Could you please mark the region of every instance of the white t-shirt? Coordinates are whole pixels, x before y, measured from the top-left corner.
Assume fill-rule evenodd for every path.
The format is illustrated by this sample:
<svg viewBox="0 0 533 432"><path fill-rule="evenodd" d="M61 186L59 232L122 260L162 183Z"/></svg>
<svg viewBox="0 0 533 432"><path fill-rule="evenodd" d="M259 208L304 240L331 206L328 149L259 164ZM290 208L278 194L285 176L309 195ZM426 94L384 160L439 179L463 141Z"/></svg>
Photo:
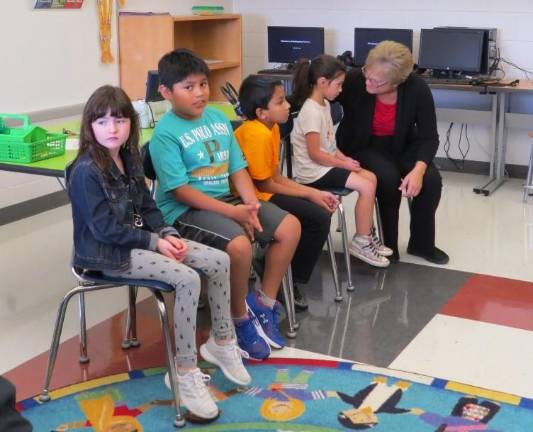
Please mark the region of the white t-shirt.
<svg viewBox="0 0 533 432"><path fill-rule="evenodd" d="M305 135L311 132L316 132L320 134L320 150L334 155L337 149L333 124L331 116L329 101L325 100L324 106L309 98L308 98L303 105L297 117L294 121L294 125L291 135L291 142L293 150L294 160L294 167L296 180L300 183L306 184L314 182L324 176L333 167L330 167L318 164L311 159L309 155Z"/></svg>

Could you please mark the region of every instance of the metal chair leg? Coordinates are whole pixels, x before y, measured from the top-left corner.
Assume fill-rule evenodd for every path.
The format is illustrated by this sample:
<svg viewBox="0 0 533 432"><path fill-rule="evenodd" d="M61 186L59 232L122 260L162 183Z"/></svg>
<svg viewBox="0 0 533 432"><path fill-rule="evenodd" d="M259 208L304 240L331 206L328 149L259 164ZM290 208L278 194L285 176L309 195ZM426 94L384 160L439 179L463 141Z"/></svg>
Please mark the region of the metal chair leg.
<svg viewBox="0 0 533 432"><path fill-rule="evenodd" d="M379 239L380 239L382 243L384 243L383 230L381 217L380 213L379 204L377 199L376 197L375 204L375 208L376 222Z"/></svg>
<svg viewBox="0 0 533 432"><path fill-rule="evenodd" d="M336 232L341 232L342 230L343 222L342 224L341 213L339 212L337 212L337 225ZM339 202L339 206L343 205L342 204L342 196L337 196L337 198Z"/></svg>
<svg viewBox="0 0 533 432"><path fill-rule="evenodd" d="M50 400L49 391L51 379L57 356L59 348L60 340L64 322L66 310L70 300L74 295L79 293L82 288L78 287L77 289L74 289L65 295L59 306L57 316L54 327L53 335L47 364L44 387L38 399L42 402L46 402Z"/></svg>
<svg viewBox="0 0 533 432"><path fill-rule="evenodd" d="M344 207L340 202L338 206L338 211L340 216L341 224L342 222L341 230L343 246L344 253L346 266L347 278L347 284L348 282L347 289L349 291L353 291L355 288L352 281L351 268L351 256L349 250L349 245L347 233L347 226Z"/></svg>
<svg viewBox="0 0 533 432"><path fill-rule="evenodd" d="M85 296L84 292L80 292L79 297L79 304L80 326L80 355L79 362L83 364L88 363L90 360L88 356L87 347L87 332L86 325L85 300Z"/></svg>
<svg viewBox="0 0 533 432"><path fill-rule="evenodd" d="M125 337L122 343L122 349L128 349L132 347L138 347L140 343L137 338L136 315L136 301L138 288L135 286L128 286L128 296L129 300L128 305L128 312L126 318L126 324Z"/></svg>
<svg viewBox="0 0 533 432"><path fill-rule="evenodd" d="M338 272L333 244L333 241L331 233L328 233L327 244L328 251L330 258L332 274L336 294L335 297L335 302L339 302L343 301L343 298L341 290L341 286L339 281Z"/></svg>
<svg viewBox="0 0 533 432"><path fill-rule="evenodd" d="M295 308L294 301L294 291L292 279L292 273L291 266L289 266L285 275L282 280L282 288L286 306L287 316L289 327L286 336L291 339L296 337L296 330L299 326L296 320Z"/></svg>
<svg viewBox="0 0 533 432"><path fill-rule="evenodd" d="M523 203L527 202L527 196L533 194L533 144L532 146L529 161L528 171L527 175L526 182L523 189Z"/></svg>
<svg viewBox="0 0 533 432"><path fill-rule="evenodd" d="M185 425L185 421L184 417L181 413L180 407L179 392L177 382L177 373L175 364L173 347L170 333L170 329L168 317L163 295L158 291L153 291L159 313L162 328L166 351L167 363L169 374L171 390L173 395L176 412L176 416L174 420L174 426L178 427L182 427Z"/></svg>

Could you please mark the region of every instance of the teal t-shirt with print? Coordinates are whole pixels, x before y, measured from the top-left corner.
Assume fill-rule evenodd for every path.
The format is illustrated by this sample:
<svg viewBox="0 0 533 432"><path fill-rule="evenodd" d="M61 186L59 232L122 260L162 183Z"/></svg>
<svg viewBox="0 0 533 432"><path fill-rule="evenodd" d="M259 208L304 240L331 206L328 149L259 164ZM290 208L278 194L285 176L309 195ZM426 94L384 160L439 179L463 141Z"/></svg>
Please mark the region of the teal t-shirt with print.
<svg viewBox="0 0 533 432"><path fill-rule="evenodd" d="M229 181L229 175L246 167L246 162L242 152L233 134L232 126L226 117L218 109L207 106L200 118L193 120L184 119L171 112L166 113L157 124L150 142L150 153L157 177L158 185L156 193L156 203L162 212L167 223L173 224L179 216L190 208L186 205L177 201L174 194L175 189L184 185L189 185L214 198L221 197L230 194Z"/></svg>

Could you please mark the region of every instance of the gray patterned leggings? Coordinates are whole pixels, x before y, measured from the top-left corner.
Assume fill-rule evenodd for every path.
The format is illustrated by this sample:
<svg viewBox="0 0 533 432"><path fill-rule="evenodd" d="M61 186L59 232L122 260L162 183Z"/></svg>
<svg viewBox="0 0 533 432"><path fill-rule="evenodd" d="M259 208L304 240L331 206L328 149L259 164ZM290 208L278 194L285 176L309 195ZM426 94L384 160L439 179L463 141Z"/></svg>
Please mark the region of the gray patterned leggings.
<svg viewBox="0 0 533 432"><path fill-rule="evenodd" d="M197 362L196 337L196 320L198 301L201 286L200 275L206 275L208 284L208 296L211 313L212 333L216 340L226 340L234 338L234 329L230 313L230 294L229 271L230 265L229 256L224 252L193 241L182 239L187 243L188 249L186 258L180 263L156 252L134 248L131 252L130 266L127 270L119 272L105 272L111 276L119 276L124 278L157 280L171 285L175 288L174 319L176 351L177 349L176 361L178 368L194 368Z"/></svg>

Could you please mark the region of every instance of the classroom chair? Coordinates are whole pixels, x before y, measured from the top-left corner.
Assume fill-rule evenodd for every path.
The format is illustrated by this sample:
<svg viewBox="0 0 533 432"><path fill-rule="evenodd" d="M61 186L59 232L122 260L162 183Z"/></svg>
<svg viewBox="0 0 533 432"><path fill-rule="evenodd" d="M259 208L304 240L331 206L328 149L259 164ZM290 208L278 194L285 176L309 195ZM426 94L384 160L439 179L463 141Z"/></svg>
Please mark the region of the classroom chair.
<svg viewBox="0 0 533 432"><path fill-rule="evenodd" d="M352 292L355 288L352 280L351 269L351 256L349 250L349 243L347 233L347 226L345 212L342 202L342 198L353 192L351 189L343 188L324 189L335 195L339 201L339 205L337 211L338 220L337 231L341 232L347 277L347 290ZM285 123L280 125L280 134L282 138L282 150L280 154L284 159L279 166L285 165L287 170L287 177L292 178L292 148L290 140L290 136L294 123L294 119L298 116L299 110L290 112L289 120ZM339 302L343 300L340 283L338 279L338 271L333 246L333 240L330 232L327 241L328 249L334 281L334 285L336 293L335 300ZM331 106L332 117L335 124L339 122L342 117L342 109L339 103L332 103Z"/></svg>
<svg viewBox="0 0 533 432"><path fill-rule="evenodd" d="M80 301L80 317L82 321L81 336L83 349L81 358L84 362L88 361L86 346L87 339L85 327L85 318L84 293L128 286L130 290L144 287L150 290L156 301L162 328L166 352L166 359L170 378L171 389L176 410L174 421L176 427L183 427L186 421L180 411L179 390L176 381L177 373L174 361L174 353L168 316L163 294L175 291L172 286L158 281L148 280L137 280L104 276L99 272L92 272L72 266L72 272L78 281L78 285L67 293L62 300L59 306L52 339L45 376L45 380L42 392L38 399L42 402L50 401L50 383L57 356L67 307L69 302L75 295L79 295Z"/></svg>
<svg viewBox="0 0 533 432"><path fill-rule="evenodd" d="M296 337L296 330L300 327L296 320L296 317L294 301L294 289L293 285L291 268L290 265L282 281L282 291L285 299L288 327L286 334L287 337L292 339ZM156 174L151 159L149 147L149 142L143 146L142 151L143 164L145 175L151 182L150 190L155 191ZM231 122L234 129L240 125L240 122Z"/></svg>

